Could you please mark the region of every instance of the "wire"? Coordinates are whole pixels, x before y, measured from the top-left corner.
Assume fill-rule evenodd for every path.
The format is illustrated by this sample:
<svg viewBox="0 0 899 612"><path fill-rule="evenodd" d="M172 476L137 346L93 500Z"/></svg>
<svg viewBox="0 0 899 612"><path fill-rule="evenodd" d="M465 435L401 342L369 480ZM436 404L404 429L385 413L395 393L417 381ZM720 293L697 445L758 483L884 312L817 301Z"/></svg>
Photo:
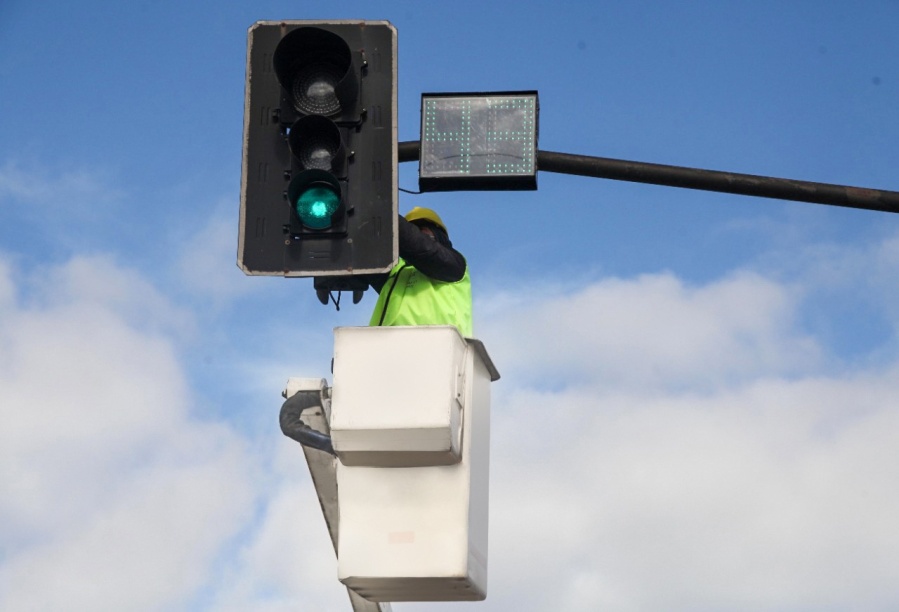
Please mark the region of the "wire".
<svg viewBox="0 0 899 612"><path fill-rule="evenodd" d="M409 194L415 195L419 195L423 192L419 191L413 191L405 189L400 187L399 191Z"/></svg>
<svg viewBox="0 0 899 612"><path fill-rule="evenodd" d="M329 296L331 300L334 304L337 311L339 312L340 310L340 303L341 293L339 290L337 293L337 297L335 300L333 292L329 292Z"/></svg>

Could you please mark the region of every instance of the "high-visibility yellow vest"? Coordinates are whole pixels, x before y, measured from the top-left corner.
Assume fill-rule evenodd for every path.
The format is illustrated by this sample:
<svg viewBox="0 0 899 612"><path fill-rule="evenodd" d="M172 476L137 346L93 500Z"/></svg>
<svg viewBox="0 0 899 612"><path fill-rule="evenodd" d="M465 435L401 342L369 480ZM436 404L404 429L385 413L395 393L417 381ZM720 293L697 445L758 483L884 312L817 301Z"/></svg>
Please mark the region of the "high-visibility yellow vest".
<svg viewBox="0 0 899 612"><path fill-rule="evenodd" d="M462 279L456 282L443 282L432 279L401 259L392 270L386 282L382 288L370 322L370 326L433 325L455 325L464 337L472 337L472 302L470 278L467 267Z"/></svg>

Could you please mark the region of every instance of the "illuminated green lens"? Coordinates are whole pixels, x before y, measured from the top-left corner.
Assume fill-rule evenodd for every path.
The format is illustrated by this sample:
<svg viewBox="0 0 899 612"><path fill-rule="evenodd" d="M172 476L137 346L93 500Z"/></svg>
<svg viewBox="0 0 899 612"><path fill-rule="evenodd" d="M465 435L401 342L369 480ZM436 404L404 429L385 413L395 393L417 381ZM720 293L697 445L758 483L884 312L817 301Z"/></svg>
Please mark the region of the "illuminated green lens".
<svg viewBox="0 0 899 612"><path fill-rule="evenodd" d="M297 214L304 225L312 229L327 229L331 224L331 217L340 204L340 196L327 186L314 185L302 192L297 199L295 206Z"/></svg>

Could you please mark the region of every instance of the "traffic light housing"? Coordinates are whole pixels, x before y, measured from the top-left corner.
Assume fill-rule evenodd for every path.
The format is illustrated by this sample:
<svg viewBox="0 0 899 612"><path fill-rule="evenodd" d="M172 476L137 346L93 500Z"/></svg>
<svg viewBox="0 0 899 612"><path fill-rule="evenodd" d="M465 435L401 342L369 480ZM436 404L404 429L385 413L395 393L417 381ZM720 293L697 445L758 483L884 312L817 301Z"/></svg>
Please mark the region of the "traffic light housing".
<svg viewBox="0 0 899 612"><path fill-rule="evenodd" d="M260 21L249 27L248 40L238 264L246 274L316 277L316 288L359 290L367 285L358 276L389 271L397 260L397 190L396 29L387 21Z"/></svg>

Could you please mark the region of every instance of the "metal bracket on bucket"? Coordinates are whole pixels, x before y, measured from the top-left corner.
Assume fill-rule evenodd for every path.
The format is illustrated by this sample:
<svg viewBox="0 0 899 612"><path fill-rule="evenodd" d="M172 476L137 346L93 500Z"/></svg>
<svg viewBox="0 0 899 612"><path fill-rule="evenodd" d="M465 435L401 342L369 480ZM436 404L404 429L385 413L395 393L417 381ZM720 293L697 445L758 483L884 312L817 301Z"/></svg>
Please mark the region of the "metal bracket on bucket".
<svg viewBox="0 0 899 612"><path fill-rule="evenodd" d="M317 449L336 456L330 436L313 429L302 420L302 413L311 408L323 408L323 395L329 390L326 388L312 390L300 390L293 394L283 403L280 413L280 424L283 434L305 446Z"/></svg>

